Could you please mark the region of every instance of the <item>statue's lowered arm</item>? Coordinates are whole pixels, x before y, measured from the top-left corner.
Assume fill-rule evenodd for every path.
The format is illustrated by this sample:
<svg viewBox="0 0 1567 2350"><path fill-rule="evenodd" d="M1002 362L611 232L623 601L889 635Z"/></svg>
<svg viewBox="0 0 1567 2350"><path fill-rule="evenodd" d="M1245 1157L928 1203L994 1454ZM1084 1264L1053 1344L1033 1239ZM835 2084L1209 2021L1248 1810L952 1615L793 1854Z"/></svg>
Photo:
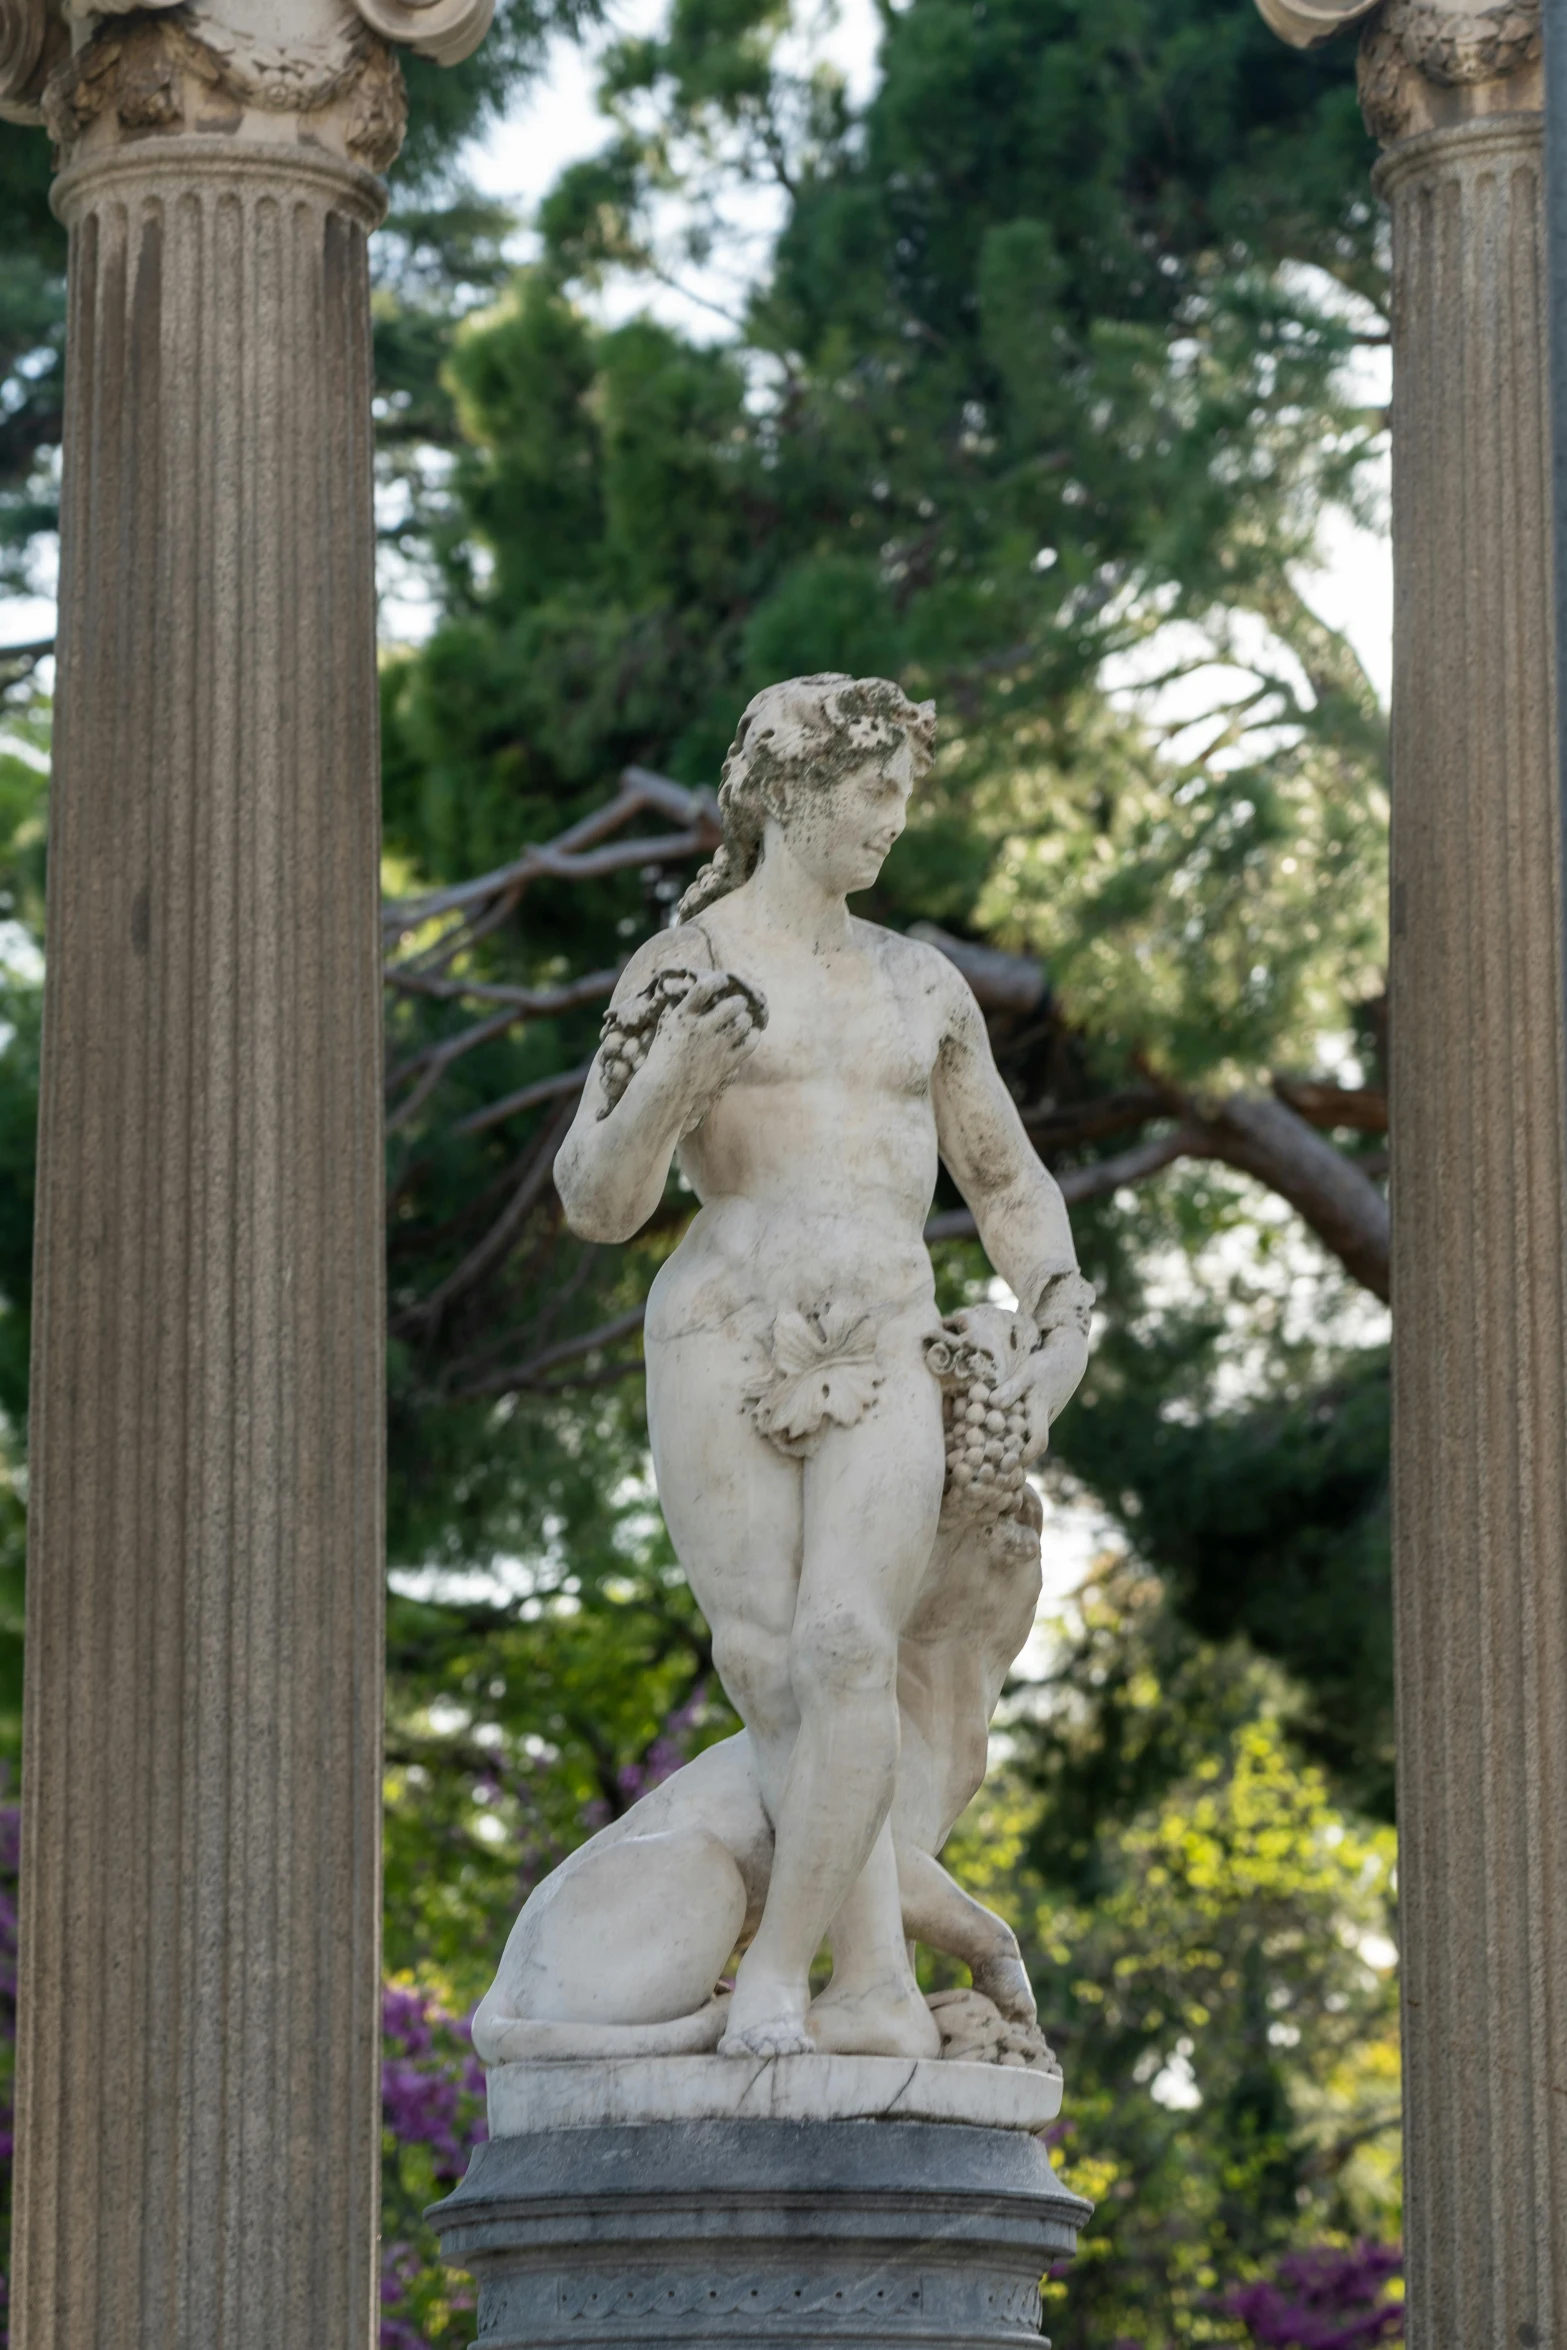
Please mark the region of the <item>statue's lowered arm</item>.
<svg viewBox="0 0 1567 2350"><path fill-rule="evenodd" d="M1088 1317L1093 1292L1079 1274L1064 1198L1055 1180L1036 1155L992 1057L982 1013L961 974L943 975L951 997L950 1024L935 1073L933 1093L941 1155L971 1211L992 1265L1018 1296L1020 1315L1033 1323L1038 1341L993 1400L1002 1411L1021 1396L1029 1399L1030 1456L1044 1448L1051 1422L1080 1383L1087 1360Z"/></svg>

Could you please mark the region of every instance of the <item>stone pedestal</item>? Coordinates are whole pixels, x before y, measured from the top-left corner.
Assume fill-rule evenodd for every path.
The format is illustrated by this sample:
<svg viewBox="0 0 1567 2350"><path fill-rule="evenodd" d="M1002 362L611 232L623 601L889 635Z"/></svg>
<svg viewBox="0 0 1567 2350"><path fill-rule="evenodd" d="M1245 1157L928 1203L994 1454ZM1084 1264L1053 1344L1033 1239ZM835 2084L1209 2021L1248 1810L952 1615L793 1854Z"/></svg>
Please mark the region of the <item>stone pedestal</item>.
<svg viewBox="0 0 1567 2350"><path fill-rule="evenodd" d="M478 2150L463 2185L433 2213L447 2258L472 2271L479 2285L479 2334L487 2350L562 2350L565 2344L704 2346L704 2350L816 2350L851 2342L984 2350L1039 2341L1041 2275L1070 2252L1091 2207L1062 2188L1041 2139L1016 2130L910 2121L769 2119L654 2123L538 2131L493 2139Z"/></svg>

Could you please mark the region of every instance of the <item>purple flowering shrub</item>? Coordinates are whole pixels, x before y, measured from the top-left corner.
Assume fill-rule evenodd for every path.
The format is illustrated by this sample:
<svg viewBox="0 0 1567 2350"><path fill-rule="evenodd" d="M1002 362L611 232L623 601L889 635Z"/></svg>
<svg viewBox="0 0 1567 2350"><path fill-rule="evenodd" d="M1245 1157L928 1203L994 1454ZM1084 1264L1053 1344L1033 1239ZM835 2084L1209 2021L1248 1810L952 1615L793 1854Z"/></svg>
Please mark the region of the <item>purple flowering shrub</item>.
<svg viewBox="0 0 1567 2350"><path fill-rule="evenodd" d="M599 1830L673 1775L692 1759L695 1735L713 1716L706 1681L699 1680L683 1704L666 1715L656 1736L639 1757L621 1764L615 1773L615 1802L600 1798L591 1800L581 1808L581 1824L590 1834ZM550 1863L551 1867L565 1854L557 1853Z"/></svg>
<svg viewBox="0 0 1567 2350"><path fill-rule="evenodd" d="M483 2070L473 2052L467 2025L419 1989L390 1983L383 1988L382 2112L383 2116L382 2238L380 2350L455 2350L473 2340L473 2293L467 2279L443 2267L436 2240L423 2215L426 2206L449 2190L463 2175L471 2148L486 2136Z"/></svg>
<svg viewBox="0 0 1567 2350"><path fill-rule="evenodd" d="M1234 2290L1223 2297L1222 2308L1245 2325L1253 2350L1380 2350L1380 2346L1405 2340L1403 2299L1389 2296L1388 2286L1402 2275L1402 2253L1396 2245L1362 2244L1354 2248L1314 2247L1282 2255L1274 2276Z"/></svg>

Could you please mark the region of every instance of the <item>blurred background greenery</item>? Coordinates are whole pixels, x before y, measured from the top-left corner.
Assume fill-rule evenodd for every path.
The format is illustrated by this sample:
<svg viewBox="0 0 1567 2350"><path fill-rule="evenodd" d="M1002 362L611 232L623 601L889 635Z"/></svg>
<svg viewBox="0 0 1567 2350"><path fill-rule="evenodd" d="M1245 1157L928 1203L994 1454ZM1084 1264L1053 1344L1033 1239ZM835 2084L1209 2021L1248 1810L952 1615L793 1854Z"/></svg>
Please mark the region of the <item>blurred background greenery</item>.
<svg viewBox="0 0 1567 2350"><path fill-rule="evenodd" d="M1065 1180L1101 1316L1094 1365L1047 1464L1047 1609L999 1720L994 1776L953 1840L957 1872L1018 1926L1069 2085L1060 2159L1100 2213L1046 2314L1058 2350L1245 2341L1350 2350L1398 2331L1399 2169L1385 1293L1384 712L1355 647L1320 615L1320 553L1337 516L1376 526L1384 450L1385 252L1347 55L1289 56L1239 0L888 0L874 88L855 102L779 0L675 0L654 33L619 33L587 4L507 0L490 43L454 74L412 65L414 126L375 259L380 508L389 609L419 616L383 654L389 944L390 1593L387 1776L387 2350L471 2340L472 2310L417 2219L479 2125L462 2028L524 1891L577 1840L732 1722L650 1490L637 1334L640 1301L691 1206L679 1185L632 1248L589 1249L565 1234L546 1178L614 969L685 885L737 711L762 682L821 667L891 675L939 704L939 758L921 808L861 911L898 927L937 924L979 975L998 1057L1042 1154ZM29 1288L50 662L0 606L0 1241L0 1746L18 1749ZM41 133L0 139L0 582L15 600L47 581L57 473L64 258ZM464 181L473 138L524 97L562 41L590 40L603 116L600 151L564 170L527 229ZM984 1294L990 1273L943 1180L938 1270L946 1302ZM736 219L767 222L730 303L703 290ZM607 820L627 767L687 788ZM574 854L516 865L576 825ZM454 913L439 894L501 871Z"/></svg>

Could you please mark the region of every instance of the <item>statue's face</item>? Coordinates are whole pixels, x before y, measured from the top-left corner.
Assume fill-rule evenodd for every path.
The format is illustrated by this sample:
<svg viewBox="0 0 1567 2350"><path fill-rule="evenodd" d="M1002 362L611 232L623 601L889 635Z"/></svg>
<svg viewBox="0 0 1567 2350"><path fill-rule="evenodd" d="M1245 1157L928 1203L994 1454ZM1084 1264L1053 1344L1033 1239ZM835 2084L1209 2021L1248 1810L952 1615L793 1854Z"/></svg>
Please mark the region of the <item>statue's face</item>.
<svg viewBox="0 0 1567 2350"><path fill-rule="evenodd" d="M914 781L914 753L908 739L900 734L896 744L875 749L826 788L813 782L793 786L777 816L790 852L826 889L845 894L873 885L891 848L903 830Z"/></svg>

